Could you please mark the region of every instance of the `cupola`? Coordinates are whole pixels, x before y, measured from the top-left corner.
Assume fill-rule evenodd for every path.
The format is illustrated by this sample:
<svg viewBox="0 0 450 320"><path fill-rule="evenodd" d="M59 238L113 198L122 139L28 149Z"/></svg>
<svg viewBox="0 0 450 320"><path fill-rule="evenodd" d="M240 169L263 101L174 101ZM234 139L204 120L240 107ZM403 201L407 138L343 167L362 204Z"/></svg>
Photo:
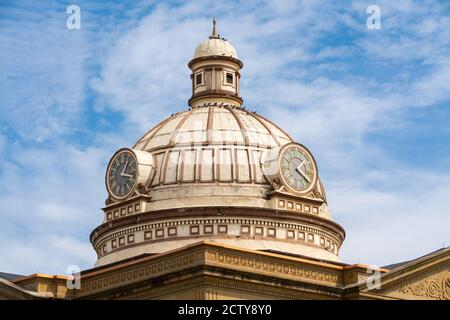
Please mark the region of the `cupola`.
<svg viewBox="0 0 450 320"><path fill-rule="evenodd" d="M188 65L192 72L191 76L192 86L192 96L189 100L189 106L194 107L213 102L218 103L224 103L238 106L242 105L243 100L240 96L240 70L244 65L239 59L235 48L225 39L218 34L216 28L216 21L214 17L213 22L213 30L209 39L202 43L196 48L194 56Z"/></svg>

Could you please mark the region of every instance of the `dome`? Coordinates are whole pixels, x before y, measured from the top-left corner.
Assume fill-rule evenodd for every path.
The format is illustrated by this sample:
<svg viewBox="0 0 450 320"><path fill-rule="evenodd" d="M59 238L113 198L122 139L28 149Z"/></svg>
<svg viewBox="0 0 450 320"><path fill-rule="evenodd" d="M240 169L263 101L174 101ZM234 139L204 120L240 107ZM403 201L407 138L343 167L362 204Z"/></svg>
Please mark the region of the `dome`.
<svg viewBox="0 0 450 320"><path fill-rule="evenodd" d="M105 175L105 182L108 194L104 211L104 222L91 233L91 242L98 255L97 267L144 254L156 254L176 249L203 240L208 240L255 250L267 250L310 257L322 260L339 261L338 253L345 236L343 228L331 219L324 188L320 180L315 160L307 148L293 140L285 131L268 119L244 107L240 94L240 70L243 65L237 58L236 50L215 32L215 20L212 36L197 48L194 58L188 65L191 70L192 92L188 110L175 113L152 128L139 139L133 147L119 149L110 160ZM196 59L207 56L211 58Z"/></svg>
<svg viewBox="0 0 450 320"><path fill-rule="evenodd" d="M238 59L237 51L228 41L221 38L210 38L202 43L196 48L195 53L193 59L209 56L224 56L233 58Z"/></svg>
<svg viewBox="0 0 450 320"><path fill-rule="evenodd" d="M277 154L279 149L293 141L289 135L274 123L260 115L245 108L223 103L213 103L173 114L151 129L133 146L133 150L150 153L155 160L155 173L148 186L152 199L147 205L147 210L161 210L178 208L211 206L218 207L240 207L265 208L271 205L271 201L266 200L273 187L271 183L263 174L261 164L266 153L274 149ZM315 190L317 197L326 201L325 192L319 178ZM317 216L327 219L331 219L326 206L318 206Z"/></svg>
<svg viewBox="0 0 450 320"><path fill-rule="evenodd" d="M220 206L265 207L264 197L271 185L264 179L260 166L260 160L264 151L280 147L293 141L288 134L270 121L259 115L244 108L226 104L206 104L187 111L176 113L153 128L136 143L133 149L151 153L156 161L156 172L150 185L152 194L151 208L155 210L196 206ZM174 192L180 196L173 202Z"/></svg>

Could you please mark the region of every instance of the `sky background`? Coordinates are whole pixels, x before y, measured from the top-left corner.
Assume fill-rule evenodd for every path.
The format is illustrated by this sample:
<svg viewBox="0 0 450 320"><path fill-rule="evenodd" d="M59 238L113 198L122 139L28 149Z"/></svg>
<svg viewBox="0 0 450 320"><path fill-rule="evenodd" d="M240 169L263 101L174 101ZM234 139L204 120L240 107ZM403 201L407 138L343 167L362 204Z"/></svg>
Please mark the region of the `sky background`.
<svg viewBox="0 0 450 320"><path fill-rule="evenodd" d="M343 262L382 265L415 258L450 244L450 1L377 0L363 1L193 1L189 2L121 1L2 1L0 6L0 271L24 274L39 273L65 274L69 265L78 265L83 269L93 267L96 257L88 239L91 230L102 222L102 208L107 195L104 185L104 172L109 159L118 148L132 146L147 130L175 112L186 110L191 88L187 63L192 57L196 46L210 35L212 16L218 19L218 31L235 46L244 65L240 89L246 107L267 117L282 127L297 141L307 146L316 158L334 219L346 229L347 236L340 254ZM66 29L66 7L73 4L81 8L81 30ZM378 5L381 10L381 30L369 30L366 25L368 5Z"/></svg>

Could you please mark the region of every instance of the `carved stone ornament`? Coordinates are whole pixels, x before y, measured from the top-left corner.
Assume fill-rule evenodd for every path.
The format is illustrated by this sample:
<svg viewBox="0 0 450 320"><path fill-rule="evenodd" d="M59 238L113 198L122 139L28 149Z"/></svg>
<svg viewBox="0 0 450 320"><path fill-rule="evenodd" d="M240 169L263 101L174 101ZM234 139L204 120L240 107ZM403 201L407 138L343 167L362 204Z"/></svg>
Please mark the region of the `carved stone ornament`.
<svg viewBox="0 0 450 320"><path fill-rule="evenodd" d="M319 199L323 199L322 194L318 191L317 187L316 189L315 187L311 193L312 197Z"/></svg>
<svg viewBox="0 0 450 320"><path fill-rule="evenodd" d="M105 201L105 205L107 206L113 203L112 199L108 196L108 197Z"/></svg>
<svg viewBox="0 0 450 320"><path fill-rule="evenodd" d="M278 189L281 187L281 182L279 178L280 177L276 177L272 182L272 185L273 189L277 190Z"/></svg>
<svg viewBox="0 0 450 320"><path fill-rule="evenodd" d="M444 278L442 288L443 286L443 295L446 300L450 300L450 276L446 276L448 277Z"/></svg>
<svg viewBox="0 0 450 320"><path fill-rule="evenodd" d="M398 291L404 294L430 298L435 299L446 300L450 300L450 276L446 276L440 281L437 279L425 279L415 283L404 285Z"/></svg>
<svg viewBox="0 0 450 320"><path fill-rule="evenodd" d="M139 184L137 187L137 192L140 194L147 195L149 191L147 187L144 184L140 183Z"/></svg>

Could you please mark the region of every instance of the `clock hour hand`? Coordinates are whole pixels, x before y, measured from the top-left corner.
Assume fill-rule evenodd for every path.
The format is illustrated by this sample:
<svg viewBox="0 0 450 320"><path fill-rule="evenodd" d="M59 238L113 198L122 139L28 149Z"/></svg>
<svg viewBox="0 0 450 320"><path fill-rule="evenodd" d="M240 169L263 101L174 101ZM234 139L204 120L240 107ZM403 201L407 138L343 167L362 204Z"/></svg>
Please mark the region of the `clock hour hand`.
<svg viewBox="0 0 450 320"><path fill-rule="evenodd" d="M311 183L311 181L307 175L301 170L301 168L304 164L307 161L303 161L300 165L296 167L296 170L306 179L308 183Z"/></svg>
<svg viewBox="0 0 450 320"><path fill-rule="evenodd" d="M120 175L123 177L132 177L134 176L130 174L126 174L124 173Z"/></svg>

